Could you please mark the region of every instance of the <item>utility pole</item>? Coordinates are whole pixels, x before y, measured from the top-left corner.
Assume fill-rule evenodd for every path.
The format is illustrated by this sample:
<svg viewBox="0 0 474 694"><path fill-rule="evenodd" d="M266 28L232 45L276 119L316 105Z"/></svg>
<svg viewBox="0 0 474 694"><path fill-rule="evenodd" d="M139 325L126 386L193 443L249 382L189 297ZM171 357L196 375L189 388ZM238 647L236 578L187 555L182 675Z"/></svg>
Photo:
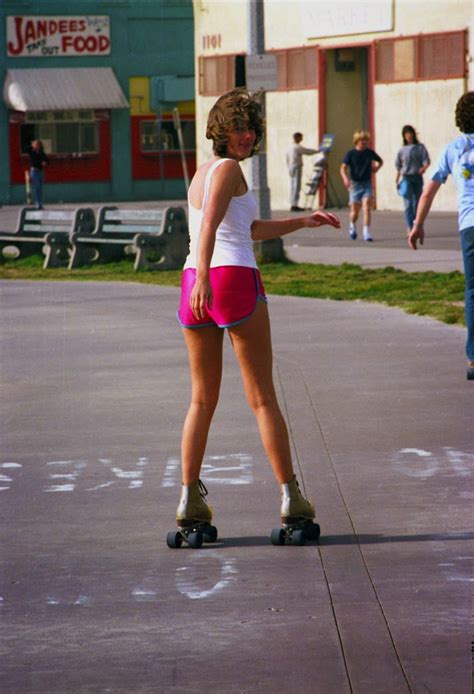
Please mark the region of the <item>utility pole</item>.
<svg viewBox="0 0 474 694"><path fill-rule="evenodd" d="M259 214L261 219L271 219L270 192L267 181L266 137L264 136L261 146L261 152L250 159L250 186L259 206ZM264 0L248 0L248 55L264 54L265 50L264 19ZM260 248L255 249L264 261L280 261L284 260L283 244L281 238L259 242ZM263 90L260 94L263 115L265 119L266 109L266 94Z"/></svg>

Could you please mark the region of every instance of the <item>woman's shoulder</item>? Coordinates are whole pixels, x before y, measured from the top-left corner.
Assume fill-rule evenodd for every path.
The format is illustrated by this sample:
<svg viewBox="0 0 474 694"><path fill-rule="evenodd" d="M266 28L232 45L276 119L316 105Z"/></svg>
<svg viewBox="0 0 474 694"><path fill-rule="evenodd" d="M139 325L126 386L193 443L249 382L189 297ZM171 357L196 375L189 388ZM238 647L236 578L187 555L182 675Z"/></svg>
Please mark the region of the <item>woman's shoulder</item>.
<svg viewBox="0 0 474 694"><path fill-rule="evenodd" d="M231 184L236 183L242 179L242 169L237 161L229 158L223 158L215 161L209 170L213 169L212 174L212 180L228 185Z"/></svg>
<svg viewBox="0 0 474 694"><path fill-rule="evenodd" d="M215 163L217 166L217 170L221 169L220 170L228 172L241 172L240 164L236 160L229 158L219 158Z"/></svg>
<svg viewBox="0 0 474 694"><path fill-rule="evenodd" d="M237 162L231 159L219 159L213 158L199 166L194 175L193 181L198 183L200 182L204 182L209 175L213 178L220 176L219 171L227 176L233 171L237 172L241 170Z"/></svg>

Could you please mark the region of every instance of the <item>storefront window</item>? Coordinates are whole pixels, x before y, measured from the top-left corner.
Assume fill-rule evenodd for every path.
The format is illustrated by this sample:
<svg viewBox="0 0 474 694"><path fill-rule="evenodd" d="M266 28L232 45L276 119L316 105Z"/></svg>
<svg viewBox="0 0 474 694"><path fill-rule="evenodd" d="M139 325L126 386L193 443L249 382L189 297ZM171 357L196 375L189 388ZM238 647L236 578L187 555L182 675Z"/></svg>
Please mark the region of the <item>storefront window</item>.
<svg viewBox="0 0 474 694"><path fill-rule="evenodd" d="M179 142L177 132L172 121L161 121L161 125L157 120L142 120L140 124L140 147L142 152L173 151L179 150ZM195 138L195 124L194 120L181 119L181 125L185 150L194 151L196 147Z"/></svg>
<svg viewBox="0 0 474 694"><path fill-rule="evenodd" d="M45 151L49 154L65 155L98 153L98 124L94 117L94 111L81 110L82 111L31 112L26 114L26 121L21 127L21 152L25 153L32 140L37 139L42 140Z"/></svg>
<svg viewBox="0 0 474 694"><path fill-rule="evenodd" d="M376 42L376 82L395 82L419 80L461 78L465 76L466 64L466 33L461 31L443 33L391 39L383 39Z"/></svg>

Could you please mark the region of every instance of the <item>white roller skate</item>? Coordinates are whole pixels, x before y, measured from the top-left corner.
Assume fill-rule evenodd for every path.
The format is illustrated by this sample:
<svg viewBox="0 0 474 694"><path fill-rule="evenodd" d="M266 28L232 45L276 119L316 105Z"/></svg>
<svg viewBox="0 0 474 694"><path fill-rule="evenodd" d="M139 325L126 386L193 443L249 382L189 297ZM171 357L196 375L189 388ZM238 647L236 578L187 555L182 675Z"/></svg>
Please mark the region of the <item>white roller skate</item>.
<svg viewBox="0 0 474 694"><path fill-rule="evenodd" d="M281 485L281 499L282 499L280 511L282 527L273 529L271 536L271 542L275 545L283 545L287 541L296 545L304 545L307 540L312 541L318 540L320 533L320 526L313 522L315 515L315 510L313 504L304 497L301 492L295 476L290 482Z"/></svg>
<svg viewBox="0 0 474 694"><path fill-rule="evenodd" d="M211 524L212 516L212 509L206 502L204 498L208 493L203 481L199 480L189 485L182 485L182 492L176 515L178 530L167 533L167 545L171 548L179 548L185 540L191 548L200 548L204 542L213 544L217 539L217 528Z"/></svg>

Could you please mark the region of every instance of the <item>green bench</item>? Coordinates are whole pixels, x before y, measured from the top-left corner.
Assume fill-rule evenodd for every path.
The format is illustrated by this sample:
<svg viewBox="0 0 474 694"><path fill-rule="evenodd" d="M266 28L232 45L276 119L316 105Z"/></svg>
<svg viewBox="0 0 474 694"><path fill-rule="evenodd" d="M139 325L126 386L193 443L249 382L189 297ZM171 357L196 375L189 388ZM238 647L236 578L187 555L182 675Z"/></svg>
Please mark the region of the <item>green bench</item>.
<svg viewBox="0 0 474 694"><path fill-rule="evenodd" d="M39 210L35 208L26 207L21 209L16 232L0 232L0 255L4 257L19 259L36 254L44 253L45 257L43 268L65 266L69 264L71 250L70 237L72 233L78 233L83 237L91 234L94 230L96 221L94 212L91 208Z"/></svg>
<svg viewBox="0 0 474 694"><path fill-rule="evenodd" d="M69 265L70 269L84 265L117 261L131 254L135 255L134 270L145 269L164 270L181 268L188 253L189 242L186 215L183 207L168 207L162 210L152 209L124 209L109 206L100 208L95 231L91 234L73 233L70 238L72 249Z"/></svg>

